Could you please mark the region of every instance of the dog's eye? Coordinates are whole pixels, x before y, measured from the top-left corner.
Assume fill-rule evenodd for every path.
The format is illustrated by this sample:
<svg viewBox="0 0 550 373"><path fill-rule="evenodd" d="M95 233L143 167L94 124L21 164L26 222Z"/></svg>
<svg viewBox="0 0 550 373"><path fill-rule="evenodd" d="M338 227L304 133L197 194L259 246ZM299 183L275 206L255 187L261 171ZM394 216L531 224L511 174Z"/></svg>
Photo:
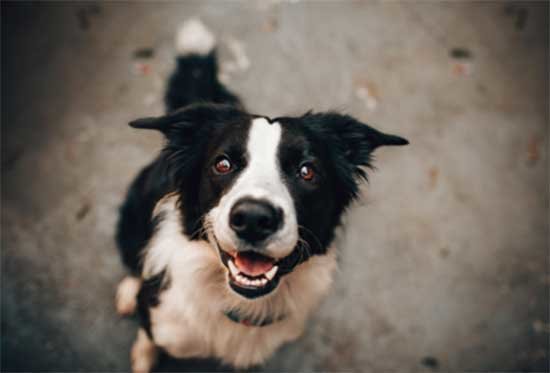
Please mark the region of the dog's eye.
<svg viewBox="0 0 550 373"><path fill-rule="evenodd" d="M224 156L219 156L216 160L214 167L215 172L219 174L226 174L230 172L233 168L232 164L231 163L228 158Z"/></svg>
<svg viewBox="0 0 550 373"><path fill-rule="evenodd" d="M299 174L302 179L308 181L312 181L315 176L315 172L311 164L305 164L300 167Z"/></svg>

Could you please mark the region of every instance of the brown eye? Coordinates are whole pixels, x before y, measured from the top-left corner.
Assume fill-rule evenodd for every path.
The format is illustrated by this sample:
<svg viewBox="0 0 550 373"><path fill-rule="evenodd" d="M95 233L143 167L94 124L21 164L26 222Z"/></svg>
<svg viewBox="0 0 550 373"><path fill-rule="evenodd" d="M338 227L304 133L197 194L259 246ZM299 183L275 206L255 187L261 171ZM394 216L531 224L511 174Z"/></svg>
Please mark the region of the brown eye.
<svg viewBox="0 0 550 373"><path fill-rule="evenodd" d="M312 167L311 166L306 164L306 165L301 166L299 173L301 178L307 181L311 181L314 178L315 174L315 173Z"/></svg>
<svg viewBox="0 0 550 373"><path fill-rule="evenodd" d="M215 164L214 167L215 171L219 174L225 174L231 171L232 169L232 165L228 158L227 158L223 156L217 159Z"/></svg>

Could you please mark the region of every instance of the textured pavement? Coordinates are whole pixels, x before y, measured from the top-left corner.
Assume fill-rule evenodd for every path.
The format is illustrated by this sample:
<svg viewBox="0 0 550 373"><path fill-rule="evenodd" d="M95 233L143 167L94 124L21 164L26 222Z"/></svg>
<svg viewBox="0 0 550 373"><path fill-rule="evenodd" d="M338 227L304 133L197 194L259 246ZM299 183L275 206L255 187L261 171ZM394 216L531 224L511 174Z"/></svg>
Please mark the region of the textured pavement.
<svg viewBox="0 0 550 373"><path fill-rule="evenodd" d="M268 371L544 371L548 369L550 325L549 321L548 74L548 3L504 2L451 3L262 1L258 2L183 2L149 3L2 3L2 236L2 297L1 349L3 371L128 371L129 351L138 323L117 317L113 306L114 288L125 273L116 252L113 239L117 210L130 180L157 153L162 143L160 135L132 130L126 124L130 119L162 113L164 84L174 62L173 36L179 22L197 15L218 35L223 78L253 112L269 115L300 114L310 109L346 111L382 130L404 136L412 142L408 147L382 149L376 153L376 170L363 190L364 197L348 215L340 243L340 269L332 292L311 320L304 337L283 348L262 368ZM177 369L215 369L200 362L183 362ZM136 58L135 51L152 48L152 58Z"/></svg>

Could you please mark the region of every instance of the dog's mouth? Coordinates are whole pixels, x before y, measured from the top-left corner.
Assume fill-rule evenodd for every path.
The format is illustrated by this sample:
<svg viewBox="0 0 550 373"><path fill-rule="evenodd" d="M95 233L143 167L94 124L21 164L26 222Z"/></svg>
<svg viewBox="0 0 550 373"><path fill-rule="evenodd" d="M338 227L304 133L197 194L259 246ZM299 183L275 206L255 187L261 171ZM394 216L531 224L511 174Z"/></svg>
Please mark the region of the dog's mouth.
<svg viewBox="0 0 550 373"><path fill-rule="evenodd" d="M229 253L219 248L221 256L222 262L227 268L229 273L229 284L234 291L247 298L254 298L269 294L277 287L280 279L280 268L277 261L270 257L251 251Z"/></svg>

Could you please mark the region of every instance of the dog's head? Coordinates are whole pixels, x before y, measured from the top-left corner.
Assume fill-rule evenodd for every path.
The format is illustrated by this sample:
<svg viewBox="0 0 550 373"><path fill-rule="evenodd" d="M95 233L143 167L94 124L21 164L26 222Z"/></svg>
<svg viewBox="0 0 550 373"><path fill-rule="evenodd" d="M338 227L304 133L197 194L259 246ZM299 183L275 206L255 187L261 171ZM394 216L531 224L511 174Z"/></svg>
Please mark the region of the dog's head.
<svg viewBox="0 0 550 373"><path fill-rule="evenodd" d="M357 195L360 179L367 179L363 166L369 167L373 150L382 145L406 145L407 141L401 137L384 134L348 116L333 113L307 114L300 117L281 117L272 119L249 114L231 106L206 104L200 104L184 108L162 117L139 119L129 124L134 127L160 130L167 137L167 144L161 156L166 166L166 174L174 190L179 193L185 233L194 239L207 239L219 252L221 262L226 266L229 285L237 293L249 299L268 294L277 288L280 279L312 255L323 255L333 239L334 233L343 212Z"/></svg>

